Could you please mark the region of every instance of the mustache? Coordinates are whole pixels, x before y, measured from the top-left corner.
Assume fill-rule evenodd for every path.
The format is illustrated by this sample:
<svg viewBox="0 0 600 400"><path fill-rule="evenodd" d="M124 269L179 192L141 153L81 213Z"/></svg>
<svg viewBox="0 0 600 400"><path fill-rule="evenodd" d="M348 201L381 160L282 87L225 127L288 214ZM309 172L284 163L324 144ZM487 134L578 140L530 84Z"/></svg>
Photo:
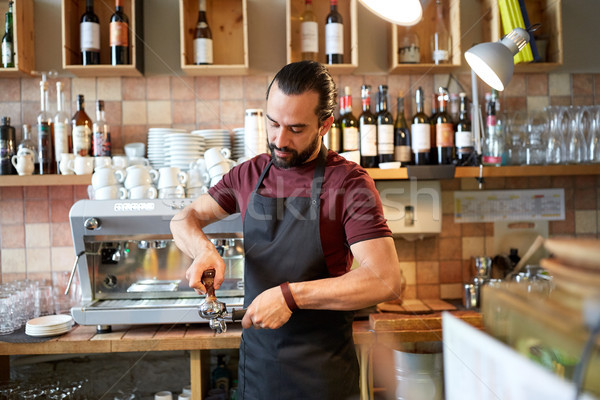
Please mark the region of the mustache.
<svg viewBox="0 0 600 400"><path fill-rule="evenodd" d="M271 151L276 150L283 152L295 152L295 150L291 149L288 147L278 147L272 143L269 143L268 146Z"/></svg>

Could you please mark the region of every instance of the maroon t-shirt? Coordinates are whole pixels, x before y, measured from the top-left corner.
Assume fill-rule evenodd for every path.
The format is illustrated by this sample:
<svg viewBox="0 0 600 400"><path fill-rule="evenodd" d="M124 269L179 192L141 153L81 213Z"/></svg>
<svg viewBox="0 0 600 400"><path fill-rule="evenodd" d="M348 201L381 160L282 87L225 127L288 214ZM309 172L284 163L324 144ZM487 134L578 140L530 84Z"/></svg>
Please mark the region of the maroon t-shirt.
<svg viewBox="0 0 600 400"><path fill-rule="evenodd" d="M349 161L332 151L328 151L324 179L321 191L320 233L322 246L328 269L332 276L338 276L350 271L353 259L349 246L360 241L376 238L393 236L384 218L380 198L373 181L364 169L355 163ZM233 168L218 184L209 189L209 193L226 212L231 213L240 212L244 218L250 197L262 172L270 160L270 155L262 154ZM273 165L265 177L258 193L266 197L310 197L312 183L317 161L316 159L301 166L288 169L281 169Z"/></svg>

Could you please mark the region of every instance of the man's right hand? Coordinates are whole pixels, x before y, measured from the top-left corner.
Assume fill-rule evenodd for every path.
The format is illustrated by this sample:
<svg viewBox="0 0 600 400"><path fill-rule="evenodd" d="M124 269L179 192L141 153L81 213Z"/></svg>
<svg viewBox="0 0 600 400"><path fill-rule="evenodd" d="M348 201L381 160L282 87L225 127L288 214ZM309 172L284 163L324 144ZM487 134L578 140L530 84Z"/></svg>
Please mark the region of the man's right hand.
<svg viewBox="0 0 600 400"><path fill-rule="evenodd" d="M208 240L206 245L205 243L203 249L199 253L195 255L192 263L186 272L186 280L188 278L189 286L194 289L198 294L206 294L206 289L202 282L202 276L204 272L209 269L215 269L214 288L218 290L224 279L225 264L222 258L217 251L214 245Z"/></svg>

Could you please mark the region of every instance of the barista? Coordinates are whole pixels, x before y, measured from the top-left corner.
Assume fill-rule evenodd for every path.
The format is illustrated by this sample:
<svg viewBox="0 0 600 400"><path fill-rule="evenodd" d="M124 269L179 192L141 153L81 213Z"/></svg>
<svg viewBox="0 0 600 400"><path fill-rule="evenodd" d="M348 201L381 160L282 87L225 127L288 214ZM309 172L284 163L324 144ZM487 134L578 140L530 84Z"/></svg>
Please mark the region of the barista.
<svg viewBox="0 0 600 400"><path fill-rule="evenodd" d="M267 129L270 154L262 154L234 168L213 188L173 218L171 228L176 244L194 260L185 274L191 286L201 293L206 290L201 282L203 271L216 268L215 288L223 282L225 265L215 248L202 232L203 227L234 212L242 213L245 254L245 314L240 352L238 397L244 399L345 399L358 397L358 366L352 338L353 311L401 296L403 279L390 231L383 216L381 202L372 180L362 168L324 147L322 139L331 126L336 102L336 87L327 69L318 62L304 61L285 66L276 74L267 91ZM355 257L359 267L349 271Z"/></svg>

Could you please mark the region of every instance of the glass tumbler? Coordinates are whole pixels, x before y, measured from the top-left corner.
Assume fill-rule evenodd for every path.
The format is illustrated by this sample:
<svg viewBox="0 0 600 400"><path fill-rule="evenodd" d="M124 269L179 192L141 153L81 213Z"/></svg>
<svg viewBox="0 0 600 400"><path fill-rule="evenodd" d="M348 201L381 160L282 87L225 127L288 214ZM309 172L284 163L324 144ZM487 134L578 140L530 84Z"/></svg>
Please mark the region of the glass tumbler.
<svg viewBox="0 0 600 400"><path fill-rule="evenodd" d="M569 130L567 144L568 159L569 163L576 164L587 162L587 146L584 133L585 125L588 121L589 115L582 112L582 107L578 106L569 106Z"/></svg>
<svg viewBox="0 0 600 400"><path fill-rule="evenodd" d="M566 131L566 126L561 117L563 113L563 107L557 106L549 106L545 108L547 114L549 125L547 130L546 139L545 160L546 164L561 164L566 162L566 150L563 132ZM568 119L568 113L567 115L567 121Z"/></svg>
<svg viewBox="0 0 600 400"><path fill-rule="evenodd" d="M50 286L40 286L35 289L34 296L34 317L38 318L37 317L54 314L54 301L53 288Z"/></svg>
<svg viewBox="0 0 600 400"><path fill-rule="evenodd" d="M588 160L592 163L600 163L600 105L590 107L591 118L592 116L590 130L588 136Z"/></svg>

